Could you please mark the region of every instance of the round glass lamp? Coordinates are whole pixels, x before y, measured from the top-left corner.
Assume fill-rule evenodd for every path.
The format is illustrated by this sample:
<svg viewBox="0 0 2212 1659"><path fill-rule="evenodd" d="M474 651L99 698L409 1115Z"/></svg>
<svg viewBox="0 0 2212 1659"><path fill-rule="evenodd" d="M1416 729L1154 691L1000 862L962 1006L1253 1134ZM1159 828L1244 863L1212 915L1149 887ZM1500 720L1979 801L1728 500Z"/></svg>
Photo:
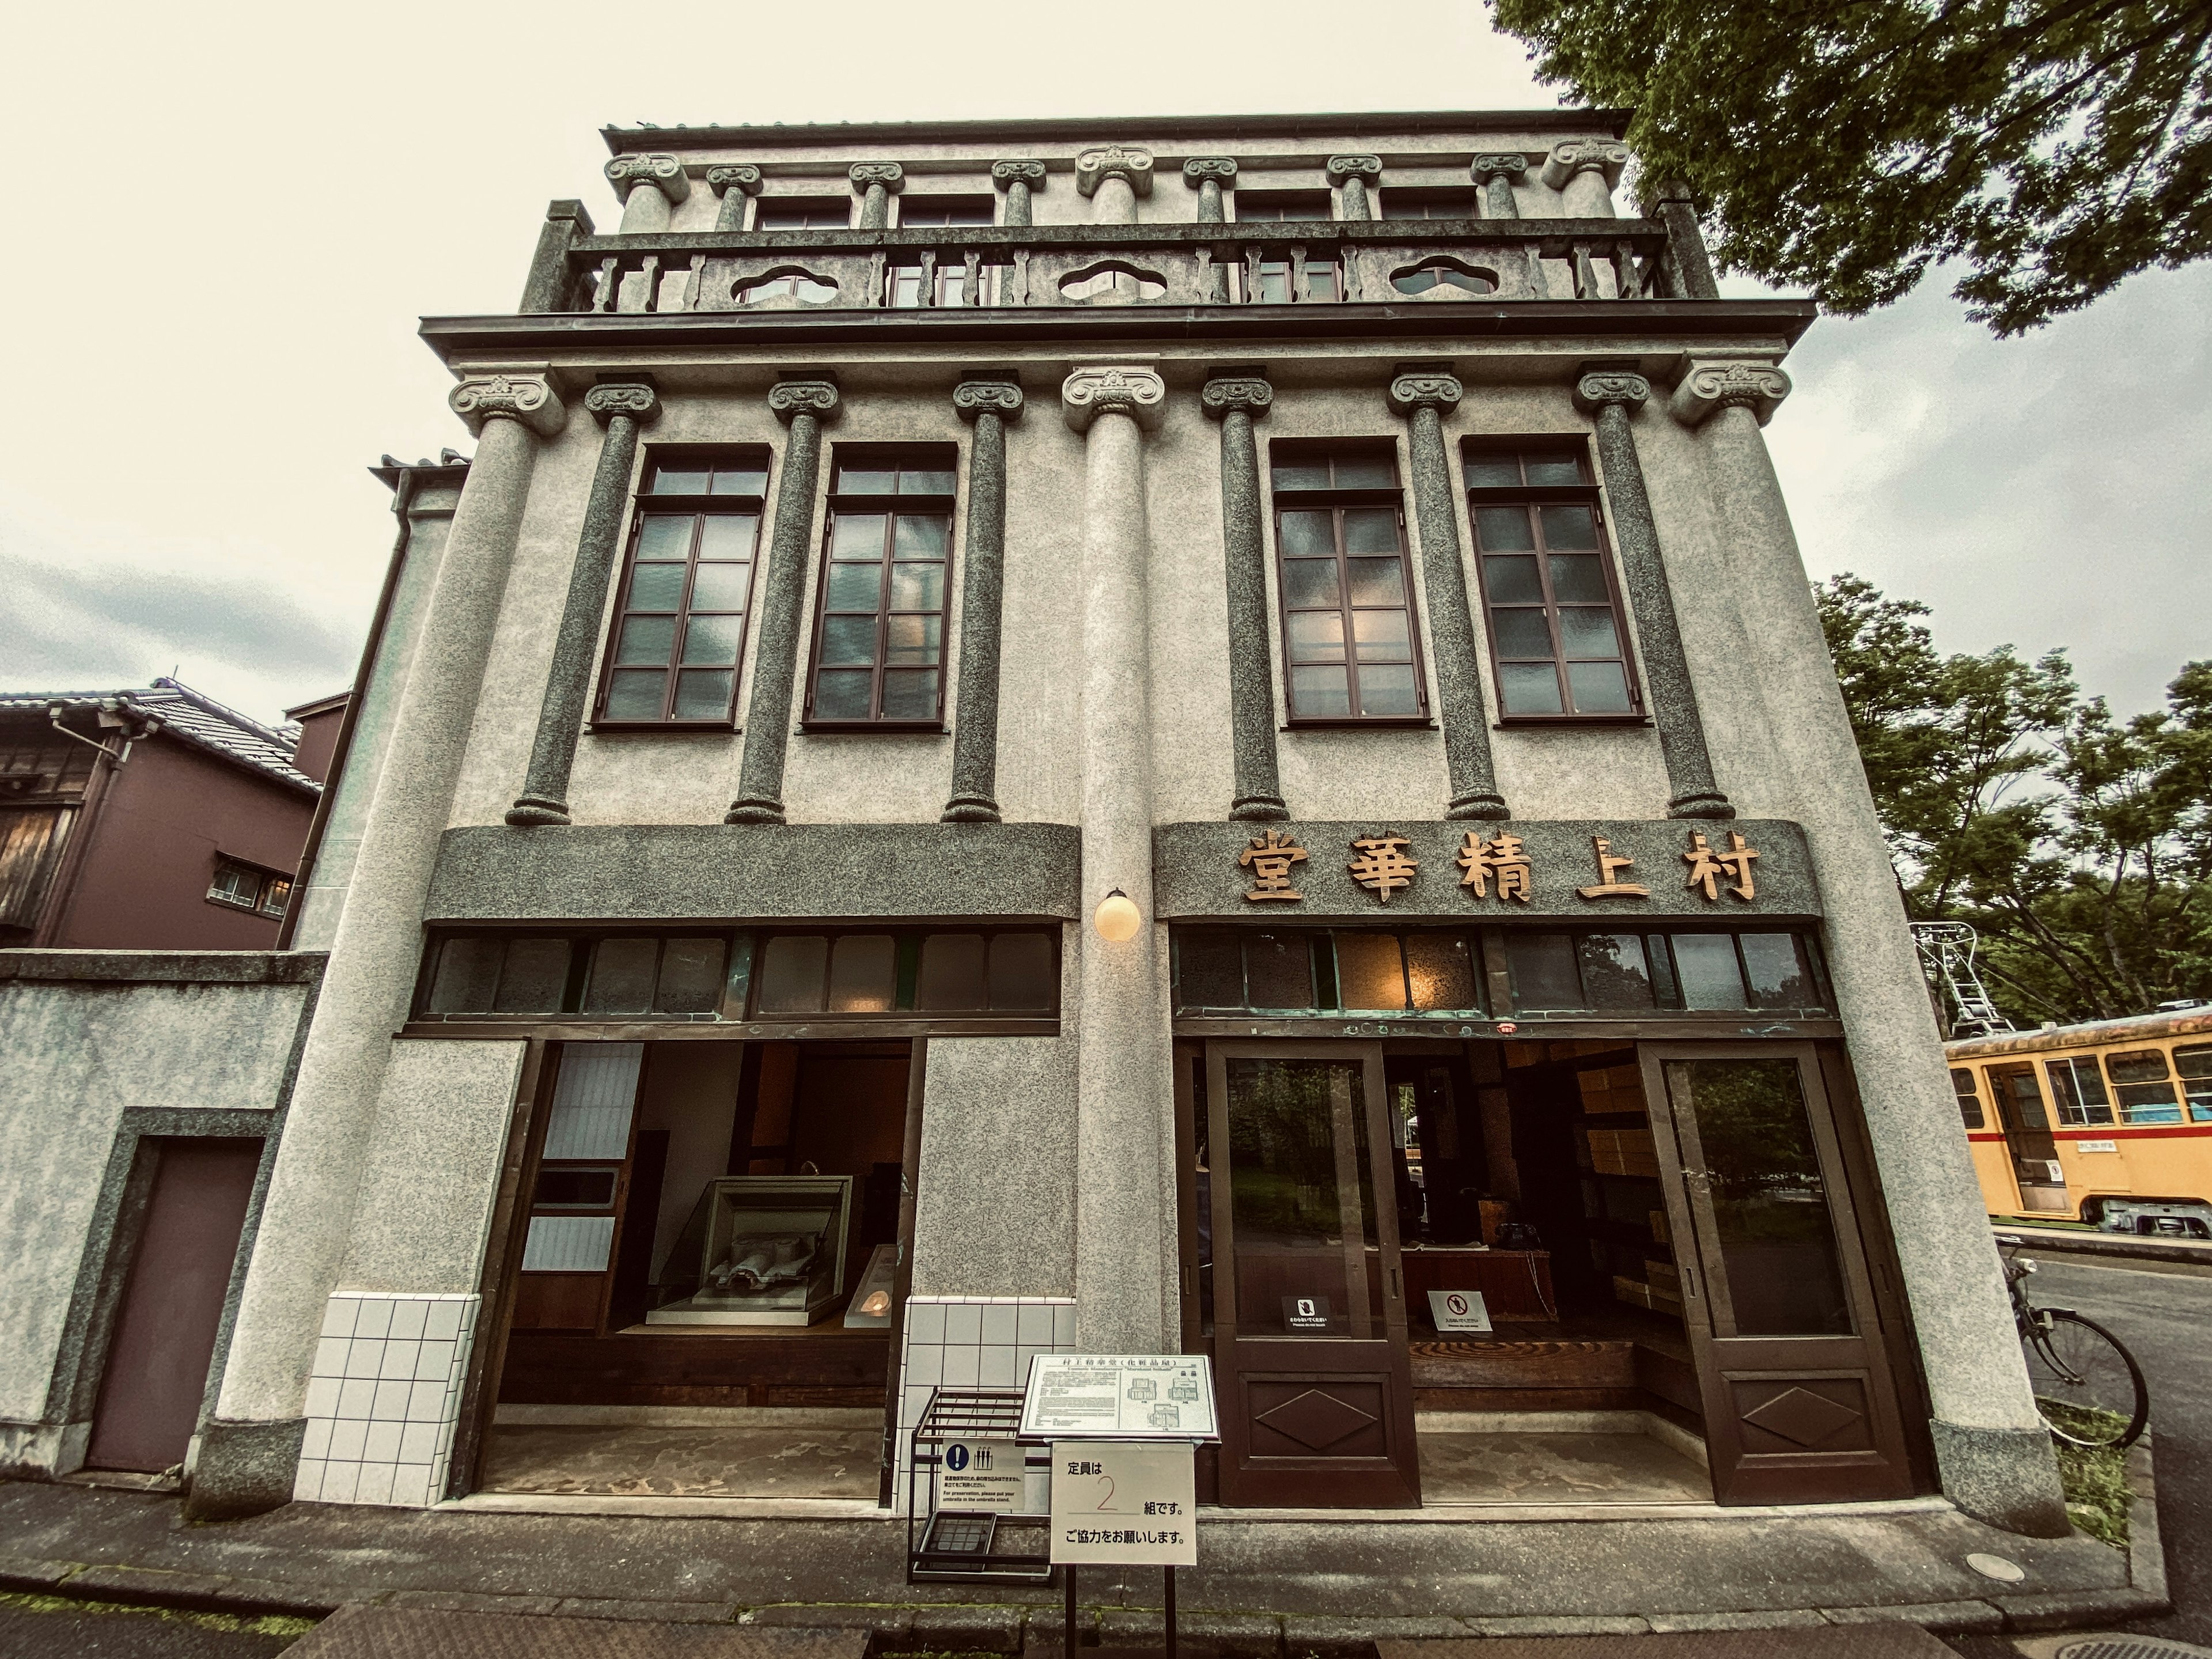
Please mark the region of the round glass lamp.
<svg viewBox="0 0 2212 1659"><path fill-rule="evenodd" d="M1142 915L1136 904L1116 887L1102 899L1094 912L1094 927L1101 937L1111 943L1126 943L1135 937L1142 924Z"/></svg>

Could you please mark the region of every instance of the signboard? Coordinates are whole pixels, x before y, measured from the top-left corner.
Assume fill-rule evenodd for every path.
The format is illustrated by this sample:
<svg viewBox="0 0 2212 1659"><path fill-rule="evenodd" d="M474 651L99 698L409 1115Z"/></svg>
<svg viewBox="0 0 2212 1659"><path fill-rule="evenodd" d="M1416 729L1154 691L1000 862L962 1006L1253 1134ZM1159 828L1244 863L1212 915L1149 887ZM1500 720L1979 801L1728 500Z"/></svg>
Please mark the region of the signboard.
<svg viewBox="0 0 2212 1659"><path fill-rule="evenodd" d="M1479 1291L1430 1290L1427 1293L1434 1328L1440 1333L1460 1332L1491 1333L1492 1328L1482 1293Z"/></svg>
<svg viewBox="0 0 2212 1659"><path fill-rule="evenodd" d="M2110 1139L2077 1139L2073 1143L2075 1151L2078 1153L2117 1153L2117 1141Z"/></svg>
<svg viewBox="0 0 2212 1659"><path fill-rule="evenodd" d="M890 1326L895 1293L898 1246L888 1243L876 1246L848 1304L842 1322L845 1328L882 1328Z"/></svg>
<svg viewBox="0 0 2212 1659"><path fill-rule="evenodd" d="M1054 1438L1083 1435L1124 1438L1212 1440L1218 1437L1210 1362L1204 1357L1183 1355L1097 1355L1038 1354L1032 1359L1018 1431L1025 1437Z"/></svg>
<svg viewBox="0 0 2212 1659"><path fill-rule="evenodd" d="M1331 1324L1330 1302L1328 1297L1285 1296L1283 1299L1285 1328L1292 1331L1328 1332Z"/></svg>
<svg viewBox="0 0 2212 1659"><path fill-rule="evenodd" d="M979 1437L944 1443L939 1474L938 1505L940 1509L986 1510L996 1513L1018 1512L1024 1509L1024 1454L1012 1438Z"/></svg>
<svg viewBox="0 0 2212 1659"><path fill-rule="evenodd" d="M1050 1559L1055 1564L1195 1566L1194 1448L1190 1444L1055 1439L1052 1446Z"/></svg>

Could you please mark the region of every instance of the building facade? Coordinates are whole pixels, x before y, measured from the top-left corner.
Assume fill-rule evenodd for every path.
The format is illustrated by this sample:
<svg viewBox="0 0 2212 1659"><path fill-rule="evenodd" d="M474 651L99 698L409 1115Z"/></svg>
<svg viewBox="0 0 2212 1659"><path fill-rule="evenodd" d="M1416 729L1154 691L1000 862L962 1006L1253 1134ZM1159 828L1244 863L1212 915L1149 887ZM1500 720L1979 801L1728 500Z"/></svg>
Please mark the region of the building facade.
<svg viewBox="0 0 2212 1659"><path fill-rule="evenodd" d="M1418 1455L1426 1436L1573 1411L1644 1424L1729 1504L1883 1499L1929 1492L2023 1531L2065 1527L1904 919L1761 429L1790 389L1781 364L1812 307L1719 298L1686 202L1622 203L1619 118L1576 112L610 131L618 228L555 202L514 313L426 320L477 448L470 465L400 471L403 545L293 945L328 956L223 1330L189 1495L204 1516L302 1499L422 1504L485 1484L505 1433L725 1412L730 1422L871 1425L870 1496L898 1497L908 1429L939 1389L1013 1387L1038 1351L1208 1353L1224 1430L1201 1478L1221 1504L1404 1507L1443 1500Z"/></svg>

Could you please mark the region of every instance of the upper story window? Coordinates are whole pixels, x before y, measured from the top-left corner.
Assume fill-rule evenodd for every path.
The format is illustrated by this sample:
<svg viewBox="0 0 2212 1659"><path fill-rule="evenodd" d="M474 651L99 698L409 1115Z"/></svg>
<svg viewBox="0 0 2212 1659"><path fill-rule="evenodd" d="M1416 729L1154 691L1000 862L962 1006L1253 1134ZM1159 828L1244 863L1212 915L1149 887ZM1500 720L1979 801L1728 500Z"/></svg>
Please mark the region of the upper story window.
<svg viewBox="0 0 2212 1659"><path fill-rule="evenodd" d="M898 222L901 228L923 228L990 226L994 223L994 203L988 197L928 196L907 196L900 198Z"/></svg>
<svg viewBox="0 0 2212 1659"><path fill-rule="evenodd" d="M805 716L808 726L935 726L942 721L944 641L957 451L951 444L887 447L840 446L836 453L827 530L817 596L816 634Z"/></svg>
<svg viewBox="0 0 2212 1659"><path fill-rule="evenodd" d="M207 897L210 902L280 920L286 911L293 885L292 877L228 859L218 859Z"/></svg>
<svg viewBox="0 0 2212 1659"><path fill-rule="evenodd" d="M852 202L849 196L833 197L762 197L756 203L754 228L761 231L835 228L842 230L851 226Z"/></svg>
<svg viewBox="0 0 2212 1659"><path fill-rule="evenodd" d="M1275 191L1241 189L1235 193L1235 211L1238 222L1330 221L1334 217L1329 193L1323 190L1304 191Z"/></svg>
<svg viewBox="0 0 2212 1659"><path fill-rule="evenodd" d="M1470 189L1390 187L1381 193L1381 216L1385 220L1437 219L1462 220L1480 217L1477 193Z"/></svg>
<svg viewBox="0 0 2212 1659"><path fill-rule="evenodd" d="M1333 257L1297 257L1286 252L1265 253L1254 263L1249 299L1261 304L1315 301L1333 301L1344 298L1341 270Z"/></svg>
<svg viewBox="0 0 2212 1659"><path fill-rule="evenodd" d="M1324 443L1286 440L1272 445L1271 456L1289 714L1292 723L1421 719L1426 716L1395 447L1388 440Z"/></svg>
<svg viewBox="0 0 2212 1659"><path fill-rule="evenodd" d="M595 722L601 726L685 725L726 726L732 722L769 470L769 451L763 446L711 449L655 449L649 460L639 495Z"/></svg>
<svg viewBox="0 0 2212 1659"><path fill-rule="evenodd" d="M1635 716L1640 711L1611 558L1605 547L1596 489L1580 441L1526 440L1503 445L1468 441L1462 457L1502 713L1508 719Z"/></svg>

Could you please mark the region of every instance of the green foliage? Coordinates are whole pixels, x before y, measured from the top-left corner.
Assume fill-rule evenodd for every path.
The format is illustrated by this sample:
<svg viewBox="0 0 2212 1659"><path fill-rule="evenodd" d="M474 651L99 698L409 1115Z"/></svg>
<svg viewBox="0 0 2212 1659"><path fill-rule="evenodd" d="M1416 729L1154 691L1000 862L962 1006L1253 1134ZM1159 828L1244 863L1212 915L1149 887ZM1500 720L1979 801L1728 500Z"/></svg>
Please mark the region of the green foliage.
<svg viewBox="0 0 2212 1659"><path fill-rule="evenodd" d="M2094 300L2148 265L2175 266L2212 252L2212 4L2206 0L1858 0L1826 6L1799 0L1493 0L1498 25L1532 46L1540 76L1590 103L1635 110L1628 135L1647 177L1686 185L1717 234L1716 252L1727 265L1776 283L1808 286L1828 310L1856 315L1903 296L1936 262L1966 262L1957 295L1999 335L2014 335Z"/></svg>
<svg viewBox="0 0 2212 1659"><path fill-rule="evenodd" d="M2081 1530L2117 1549L2129 1545L2132 1492L2126 1476L2126 1450L2108 1446L2081 1446L2053 1438L2068 1516ZM2099 1435L2116 1433L2123 1422L2117 1415L2045 1400L2038 1402L2045 1415L2058 1419L2063 1426L2094 1429Z"/></svg>
<svg viewBox="0 0 2212 1659"><path fill-rule="evenodd" d="M1925 605L1888 598L1848 573L1815 586L1822 622L1910 914L1917 920L1969 921L1982 935L1981 969L1999 1006L2020 1024L2150 1012L2161 1000L2212 996L2212 661L2187 664L2168 688L2167 708L2118 720L2102 699L2081 697L2062 652L2027 663L2006 646L1981 655L1940 656L1924 624Z"/></svg>

